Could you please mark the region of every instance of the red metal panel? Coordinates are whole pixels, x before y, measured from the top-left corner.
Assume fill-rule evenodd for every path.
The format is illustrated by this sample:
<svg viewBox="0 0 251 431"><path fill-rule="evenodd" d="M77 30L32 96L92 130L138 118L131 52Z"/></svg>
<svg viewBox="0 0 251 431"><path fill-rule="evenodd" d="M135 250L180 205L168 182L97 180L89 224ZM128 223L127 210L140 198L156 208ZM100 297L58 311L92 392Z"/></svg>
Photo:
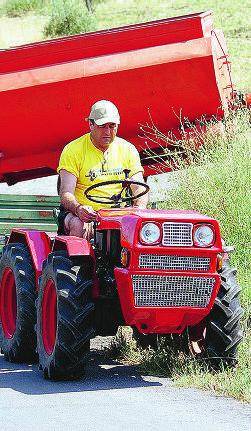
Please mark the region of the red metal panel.
<svg viewBox="0 0 251 431"><path fill-rule="evenodd" d="M214 219L194 211L184 210L157 210L129 208L120 209L104 210L98 210L98 229L120 229L122 234L121 241L121 245L130 249L131 248L135 251L144 249L148 249L149 246L142 246L139 242L137 234L138 233L142 222L157 222L161 224L165 221L171 222L169 221L184 223L200 224L201 223L212 224L215 231L216 240L214 246L210 248L210 253L215 255L222 252L222 245L220 231L218 222ZM198 247L189 247L194 256L201 256L202 249ZM166 255L170 252L173 255L174 247L165 247L164 247ZM153 252L158 252L159 248L164 248L160 245L150 247ZM184 252L184 247L175 247L176 253L179 254Z"/></svg>
<svg viewBox="0 0 251 431"><path fill-rule="evenodd" d="M0 61L0 73L5 73L59 63L69 61L114 53L122 52L170 43L181 42L206 36L210 36L212 28L212 12L208 12L198 13L155 21L116 28L82 35L78 35L64 38L26 45L6 50L1 52Z"/></svg>
<svg viewBox="0 0 251 431"><path fill-rule="evenodd" d="M46 232L24 229L13 228L8 243L17 242L21 242L27 245L28 249L29 249L35 272L36 287L38 290L38 279L41 274L43 261L46 259L51 250L51 240L50 236Z"/></svg>
<svg viewBox="0 0 251 431"><path fill-rule="evenodd" d="M136 307L134 304L134 298L131 278L132 272L126 269L119 268L115 268L114 272L116 280L122 310L126 325L132 326L136 326L139 332L164 334L171 333L182 333L187 326L197 324L208 314L211 309L220 286L220 278L218 274L201 274L198 276L203 277L214 276L216 281L210 301L207 307L203 308L181 307ZM172 275L165 271L158 272L151 271L151 274ZM139 274L143 272L137 271L132 274ZM174 274L184 276L184 273L177 273ZM196 274L192 273L189 275L193 276ZM144 324L144 329L140 326ZM123 288L128 285L127 289Z"/></svg>
<svg viewBox="0 0 251 431"><path fill-rule="evenodd" d="M58 236L56 237L55 238L54 243L52 251L62 250L66 250L68 254L68 256L90 256L94 257L94 253L93 249L91 245L87 240L73 236Z"/></svg>

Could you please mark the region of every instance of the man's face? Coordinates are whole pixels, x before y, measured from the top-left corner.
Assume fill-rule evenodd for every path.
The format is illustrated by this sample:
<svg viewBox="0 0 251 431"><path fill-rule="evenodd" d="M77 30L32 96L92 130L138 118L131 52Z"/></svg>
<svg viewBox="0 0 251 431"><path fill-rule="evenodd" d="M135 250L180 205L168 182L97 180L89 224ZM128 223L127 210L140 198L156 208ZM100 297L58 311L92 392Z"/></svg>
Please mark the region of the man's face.
<svg viewBox="0 0 251 431"><path fill-rule="evenodd" d="M99 126L94 122L90 124L91 136L93 144L98 148L102 150L106 150L115 138L117 133L118 125L114 123L107 123L103 125Z"/></svg>

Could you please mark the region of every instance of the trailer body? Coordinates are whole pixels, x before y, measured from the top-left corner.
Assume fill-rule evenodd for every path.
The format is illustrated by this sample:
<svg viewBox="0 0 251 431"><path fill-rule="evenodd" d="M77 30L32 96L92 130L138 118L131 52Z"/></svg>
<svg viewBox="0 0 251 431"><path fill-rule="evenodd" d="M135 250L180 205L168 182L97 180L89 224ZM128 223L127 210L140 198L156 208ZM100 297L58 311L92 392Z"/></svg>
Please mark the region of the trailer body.
<svg viewBox="0 0 251 431"><path fill-rule="evenodd" d="M146 149L151 147L158 152L158 146L143 137L140 126L153 122L156 127L164 133L172 132L179 139L181 122L187 119L192 123L203 118L207 120L220 119L228 112L228 106L233 96L233 91L226 46L222 32L213 28L212 12L205 12L157 21L31 44L6 50L0 51L0 103L2 107L0 117L2 131L0 141L0 181L10 184L23 180L54 174L61 151L68 142L88 131L88 125L85 119L89 113L90 106L96 101L102 99L110 100L117 105L121 114L121 123L119 134L137 147L140 153L146 176L171 169L169 165L161 166L158 160L147 157Z"/></svg>

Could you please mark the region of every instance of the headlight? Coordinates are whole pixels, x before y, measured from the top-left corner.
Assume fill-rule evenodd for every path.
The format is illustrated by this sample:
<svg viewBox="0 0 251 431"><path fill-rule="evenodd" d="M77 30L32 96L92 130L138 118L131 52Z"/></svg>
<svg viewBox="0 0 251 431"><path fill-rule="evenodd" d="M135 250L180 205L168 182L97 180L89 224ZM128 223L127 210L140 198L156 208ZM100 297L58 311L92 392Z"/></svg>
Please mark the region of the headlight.
<svg viewBox="0 0 251 431"><path fill-rule="evenodd" d="M206 225L199 225L194 227L193 237L194 245L196 246L203 247L207 247L212 246L215 240L215 235L213 226L204 224Z"/></svg>
<svg viewBox="0 0 251 431"><path fill-rule="evenodd" d="M140 241L146 244L149 244L158 243L160 240L161 233L160 228L157 224L153 223L145 223L142 227L140 233Z"/></svg>

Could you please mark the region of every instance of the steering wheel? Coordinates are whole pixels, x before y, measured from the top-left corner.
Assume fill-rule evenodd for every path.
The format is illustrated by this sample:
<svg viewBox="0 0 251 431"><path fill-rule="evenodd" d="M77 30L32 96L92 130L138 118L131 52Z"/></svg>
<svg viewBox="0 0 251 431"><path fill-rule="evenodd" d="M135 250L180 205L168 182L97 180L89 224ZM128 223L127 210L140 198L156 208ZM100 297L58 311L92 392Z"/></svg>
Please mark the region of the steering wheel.
<svg viewBox="0 0 251 431"><path fill-rule="evenodd" d="M123 180L114 180L102 182L93 185L87 188L84 192L85 196L91 201L108 205L114 204L116 206L124 202L127 202L135 200L144 195L148 192L150 188L147 184L137 181L125 179ZM114 184L121 184L122 188L120 193L109 196L103 196L93 195L89 192L108 185L112 185ZM131 192L130 187L133 184L144 187L145 190L137 194L137 195L122 197L122 194L124 190L129 193Z"/></svg>

